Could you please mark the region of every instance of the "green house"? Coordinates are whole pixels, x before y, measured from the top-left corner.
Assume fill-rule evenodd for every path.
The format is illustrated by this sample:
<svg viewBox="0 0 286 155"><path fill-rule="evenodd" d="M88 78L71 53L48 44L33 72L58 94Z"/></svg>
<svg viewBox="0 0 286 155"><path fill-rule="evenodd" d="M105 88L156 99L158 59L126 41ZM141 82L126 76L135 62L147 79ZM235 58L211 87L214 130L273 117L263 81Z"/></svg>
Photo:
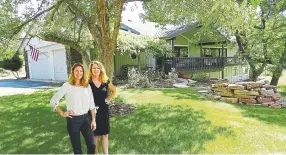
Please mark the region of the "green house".
<svg viewBox="0 0 286 155"><path fill-rule="evenodd" d="M170 43L170 47L171 46L175 53L175 57L171 58L167 58L165 61L165 69L169 70L174 67L178 72L194 72L192 73L204 72L208 73L210 78L214 78L221 79L226 78L230 81L234 82L238 81L247 80L249 77L249 66L244 62L240 60L234 60L233 57L237 54L238 50L236 43L234 39L228 39L218 31L210 33L206 35L199 35L198 31L200 30L201 26L197 24L187 25L179 26L163 30L158 31L155 36L156 37L163 39Z"/></svg>

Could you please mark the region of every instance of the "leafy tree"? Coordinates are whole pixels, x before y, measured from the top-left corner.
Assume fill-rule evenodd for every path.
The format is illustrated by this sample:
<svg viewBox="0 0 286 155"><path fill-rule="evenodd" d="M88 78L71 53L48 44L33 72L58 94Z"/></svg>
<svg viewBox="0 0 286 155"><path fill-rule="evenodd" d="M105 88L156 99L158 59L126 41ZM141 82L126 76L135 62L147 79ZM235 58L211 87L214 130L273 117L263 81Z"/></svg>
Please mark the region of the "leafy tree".
<svg viewBox="0 0 286 155"><path fill-rule="evenodd" d="M281 56L283 50L274 51L272 50L274 41L281 45L281 36L277 41L277 37L276 33L278 32L283 36L285 26L281 20L277 20L283 16L280 11L284 10L284 1L250 0L231 0L209 1L205 1L191 0L187 1L171 0L160 0L156 1L151 1L147 3L144 3L144 8L147 13L141 16L145 19L156 22L163 25L170 24L180 25L185 24L189 24L197 21L202 27L196 37L202 34L215 35L218 30L230 39L231 35L236 37L237 44L240 52L238 53L241 58L247 60L251 68L251 80L256 81L258 76L263 72L266 65L271 64ZM278 27L276 23L281 23Z"/></svg>
<svg viewBox="0 0 286 155"><path fill-rule="evenodd" d="M162 40L153 38L143 35L136 35L132 34L129 32L121 32L119 35L117 42L117 51L122 53L127 52L138 54L141 52L145 52L149 53L158 58L159 57L165 56L169 57L173 55L172 49L171 48L167 42Z"/></svg>
<svg viewBox="0 0 286 155"><path fill-rule="evenodd" d="M19 3L20 4L26 4L26 12L23 13L21 22L16 25L18 26L12 26L10 30L14 30L12 34L18 34L27 24L37 20L48 25L44 28L38 27L41 32L40 37L67 45L75 47L82 53L88 49L93 49L93 52L98 51L98 57L104 64L107 70L107 75L111 78L112 73L113 55L116 49L116 42L119 31L122 10L124 3L135 1L145 1L143 0L80 0L82 1L74 0L43 0L40 2L39 9L33 9L30 4L32 0L5 0L3 4L7 5L12 4L10 8L17 13ZM88 39L89 35L91 38L92 45L85 45L83 40ZM70 38L71 34L70 32L74 32L78 35L73 35L73 38ZM48 29L49 26L54 31L43 31ZM74 31L68 31L72 29L73 27Z"/></svg>
<svg viewBox="0 0 286 155"><path fill-rule="evenodd" d="M18 71L20 70L23 64L23 59L21 58L19 53L16 53L11 59L7 58L6 57L3 61L2 60L0 64L1 68L8 70L10 70L17 79L19 79Z"/></svg>

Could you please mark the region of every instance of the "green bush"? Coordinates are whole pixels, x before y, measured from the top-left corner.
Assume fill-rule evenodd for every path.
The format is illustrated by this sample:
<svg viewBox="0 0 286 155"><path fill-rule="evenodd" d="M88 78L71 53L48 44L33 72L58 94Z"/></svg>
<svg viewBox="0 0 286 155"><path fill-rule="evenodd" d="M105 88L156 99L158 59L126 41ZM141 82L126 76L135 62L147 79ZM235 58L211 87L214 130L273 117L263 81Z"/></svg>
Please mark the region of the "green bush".
<svg viewBox="0 0 286 155"><path fill-rule="evenodd" d="M129 88L149 88L151 87L151 83L149 78L147 74L141 72L137 69L133 67L132 68L128 70L128 80Z"/></svg>
<svg viewBox="0 0 286 155"><path fill-rule="evenodd" d="M17 52L13 57L9 59L10 58L6 58L0 63L0 67L7 70L13 71L17 72L15 71L19 71L23 64L23 60Z"/></svg>
<svg viewBox="0 0 286 155"><path fill-rule="evenodd" d="M201 72L203 73L194 73L192 77L192 81L193 80L200 82L206 82L210 80L209 75L207 73Z"/></svg>

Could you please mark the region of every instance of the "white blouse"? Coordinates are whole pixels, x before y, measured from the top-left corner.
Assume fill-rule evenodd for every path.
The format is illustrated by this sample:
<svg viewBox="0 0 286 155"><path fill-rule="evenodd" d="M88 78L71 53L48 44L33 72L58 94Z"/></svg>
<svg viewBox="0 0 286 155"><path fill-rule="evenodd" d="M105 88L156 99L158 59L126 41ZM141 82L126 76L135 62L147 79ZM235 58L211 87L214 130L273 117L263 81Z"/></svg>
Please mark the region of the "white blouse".
<svg viewBox="0 0 286 155"><path fill-rule="evenodd" d="M67 82L65 83L64 83L57 93L56 92L52 98L51 97L50 103L54 111L56 111L56 107L57 107L59 102L61 98L65 95L66 101L67 111L71 110L74 112L74 116L86 114L89 110L96 109L92 92L90 85L87 87L75 86L71 85Z"/></svg>

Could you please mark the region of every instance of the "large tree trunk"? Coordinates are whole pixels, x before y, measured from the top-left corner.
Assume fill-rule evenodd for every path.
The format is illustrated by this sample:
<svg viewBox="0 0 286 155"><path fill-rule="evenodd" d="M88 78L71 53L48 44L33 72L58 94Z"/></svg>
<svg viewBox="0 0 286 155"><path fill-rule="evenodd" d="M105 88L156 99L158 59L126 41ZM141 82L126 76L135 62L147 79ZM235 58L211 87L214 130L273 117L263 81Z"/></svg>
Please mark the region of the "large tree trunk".
<svg viewBox="0 0 286 155"><path fill-rule="evenodd" d="M253 67L253 65L250 65L250 74L251 72L250 76L250 80L253 81L257 81L259 75L260 76L264 70L265 66L266 68L267 63L263 63L259 68L254 67L256 66Z"/></svg>
<svg viewBox="0 0 286 155"><path fill-rule="evenodd" d="M286 59L286 36L284 39L284 50L281 56L274 72L273 73L271 81L270 85L271 84L272 85L277 85L281 75L282 75L283 68L285 68L285 67L284 63Z"/></svg>
<svg viewBox="0 0 286 155"><path fill-rule="evenodd" d="M277 86L279 79L282 74L283 68L281 67L277 67L273 73L271 81L270 85L271 84L272 85L276 85Z"/></svg>
<svg viewBox="0 0 286 155"><path fill-rule="evenodd" d="M113 59L114 61L113 56L114 51L111 50L113 49L107 48L106 51L100 52L100 54L99 58L102 62L104 66L106 69L107 76L110 78L111 81L113 77L113 62L114 64Z"/></svg>
<svg viewBox="0 0 286 155"><path fill-rule="evenodd" d="M26 73L25 78L29 79L30 77L29 73L29 69L28 56L28 51L24 50L24 56L25 70L25 75Z"/></svg>
<svg viewBox="0 0 286 155"><path fill-rule="evenodd" d="M89 56L86 51L79 51L80 55L81 53L82 59L82 64L83 64L86 71L88 70L89 65L91 61Z"/></svg>
<svg viewBox="0 0 286 155"><path fill-rule="evenodd" d="M97 0L97 15L98 25L94 25L95 21L96 21L94 17L93 16L89 22L88 21L88 26L89 30L91 33L95 43L98 45L99 53L99 59L103 64L106 69L107 76L109 77L112 82L113 74L113 64L114 58L113 60L113 55L116 49L116 43L120 25L122 11L123 9L124 0L118 0L109 6L106 0ZM115 13L115 17L113 23L113 31L111 31L112 29L110 26L111 21L108 17L113 13ZM111 11L110 8L114 8L114 12Z"/></svg>

